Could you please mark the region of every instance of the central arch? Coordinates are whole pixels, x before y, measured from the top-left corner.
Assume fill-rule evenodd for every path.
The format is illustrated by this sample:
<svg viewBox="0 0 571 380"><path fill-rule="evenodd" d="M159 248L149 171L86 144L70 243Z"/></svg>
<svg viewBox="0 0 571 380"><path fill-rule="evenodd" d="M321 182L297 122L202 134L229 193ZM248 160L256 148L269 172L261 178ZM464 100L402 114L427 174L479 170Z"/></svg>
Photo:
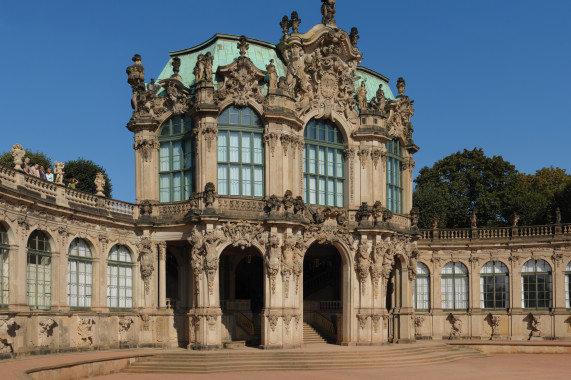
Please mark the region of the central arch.
<svg viewBox="0 0 571 380"><path fill-rule="evenodd" d="M344 329L343 317L346 306L348 294L344 279L344 273L348 266L338 248L332 244L325 244L313 243L309 248L304 256L303 269L303 315L304 323L310 326L329 343L341 342ZM304 332L312 333L306 325ZM304 342L309 343L308 337L304 335Z"/></svg>
<svg viewBox="0 0 571 380"><path fill-rule="evenodd" d="M246 341L247 344L257 346L261 341L261 313L264 306L264 279L262 254L254 247L244 248L228 246L221 252L219 264L219 280L220 302L222 313L222 342L239 341Z"/></svg>

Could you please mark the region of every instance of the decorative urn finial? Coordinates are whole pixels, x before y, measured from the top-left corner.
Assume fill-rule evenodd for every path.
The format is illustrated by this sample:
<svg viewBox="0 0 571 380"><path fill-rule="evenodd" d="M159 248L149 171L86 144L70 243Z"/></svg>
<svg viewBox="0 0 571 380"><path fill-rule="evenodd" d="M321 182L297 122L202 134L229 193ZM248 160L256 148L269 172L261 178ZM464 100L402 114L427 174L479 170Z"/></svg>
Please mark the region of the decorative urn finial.
<svg viewBox="0 0 571 380"><path fill-rule="evenodd" d="M287 15L284 15L281 22L280 21L280 26L282 29L282 33L284 34L284 38L288 35L290 27L290 22Z"/></svg>
<svg viewBox="0 0 571 380"><path fill-rule="evenodd" d="M406 83L403 77L399 77L397 81L397 86L398 92L400 96L404 95Z"/></svg>
<svg viewBox="0 0 571 380"><path fill-rule="evenodd" d="M298 15L297 11L293 11L291 14L291 19L289 22L289 26L291 26L292 30L292 34L296 34L298 33L298 29L301 23L301 20Z"/></svg>
<svg viewBox="0 0 571 380"><path fill-rule="evenodd" d="M249 43L248 45L246 36L242 35L237 45L238 48L240 52L240 56L245 56L249 48Z"/></svg>

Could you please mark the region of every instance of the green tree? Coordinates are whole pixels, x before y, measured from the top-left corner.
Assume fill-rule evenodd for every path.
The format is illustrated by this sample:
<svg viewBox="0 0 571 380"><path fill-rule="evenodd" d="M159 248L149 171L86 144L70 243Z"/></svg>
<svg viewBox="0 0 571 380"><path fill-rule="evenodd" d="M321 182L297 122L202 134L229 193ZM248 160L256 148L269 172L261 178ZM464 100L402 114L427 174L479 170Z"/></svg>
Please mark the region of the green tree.
<svg viewBox="0 0 571 380"><path fill-rule="evenodd" d="M70 180L74 177L78 182L75 189L93 194L96 194L96 186L94 182L97 174L99 172L103 173L106 183L104 187L104 193L106 197L111 197L112 189L112 184L104 168L96 164L92 161L80 157L78 159L65 162L64 173L64 184L69 184Z"/></svg>
<svg viewBox="0 0 571 380"><path fill-rule="evenodd" d="M499 156L487 157L481 148L466 150L452 154L435 163L432 168L426 167L421 169L418 176L415 180L416 185L414 205L420 209L422 215L419 221L419 228L432 228L432 218L437 217L441 228L463 228L470 227L470 216L475 211L478 226L485 226L504 225L508 223L502 209L503 204L502 200L508 188L514 181L518 173L514 166Z"/></svg>
<svg viewBox="0 0 571 380"><path fill-rule="evenodd" d="M50 157L44 153L39 151L32 151L31 149L25 148L26 153L25 158L30 158L30 164L32 165L37 163L41 166L44 166L44 168L47 172L48 167L53 169L53 165ZM14 161L12 156L8 151L1 154L0 159L0 164L6 166L10 167L14 167Z"/></svg>
<svg viewBox="0 0 571 380"><path fill-rule="evenodd" d="M562 188L562 189L555 194L555 204L560 208L561 214L561 219L563 223L571 223L571 181L568 181Z"/></svg>

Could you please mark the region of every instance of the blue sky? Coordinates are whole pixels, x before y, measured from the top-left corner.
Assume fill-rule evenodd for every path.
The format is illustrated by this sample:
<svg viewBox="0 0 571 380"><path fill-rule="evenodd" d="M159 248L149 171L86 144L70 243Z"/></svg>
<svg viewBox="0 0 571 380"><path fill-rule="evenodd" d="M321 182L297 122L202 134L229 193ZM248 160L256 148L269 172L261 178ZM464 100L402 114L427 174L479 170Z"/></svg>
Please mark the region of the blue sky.
<svg viewBox="0 0 571 380"><path fill-rule="evenodd" d="M365 56L362 64L387 76L394 93L397 77L404 76L407 82L407 94L415 100L414 139L421 149L415 156L417 164L415 171L459 150L482 147L487 155L501 155L523 172L532 173L543 167L552 165L570 170L571 118L571 42L571 1L484 0L476 1L405 1L337 0L337 26L347 30L356 25L360 33L359 47ZM1 127L0 151L7 151L16 142L48 154L53 160L64 161L82 156L105 167L114 185L113 198L134 202L134 159L132 133L125 128L131 114L131 91L124 71L134 53L142 54L147 80L158 75L168 60L168 52L195 46L218 32L241 35L276 43L281 36L279 22L284 14L297 10L302 20L299 32L305 32L321 20L320 0L262 1L77 1L35 1L19 2L4 0L0 2L0 67L3 89L0 93Z"/></svg>

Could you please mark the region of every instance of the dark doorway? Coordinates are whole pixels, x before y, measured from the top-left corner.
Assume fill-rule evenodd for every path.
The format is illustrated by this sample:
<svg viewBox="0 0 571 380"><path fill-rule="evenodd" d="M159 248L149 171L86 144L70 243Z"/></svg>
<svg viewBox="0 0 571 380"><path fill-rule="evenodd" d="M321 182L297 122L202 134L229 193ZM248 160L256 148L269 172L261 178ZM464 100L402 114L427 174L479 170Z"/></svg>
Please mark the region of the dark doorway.
<svg viewBox="0 0 571 380"><path fill-rule="evenodd" d="M179 286L178 267L178 263L175 256L171 253L167 251L166 262L166 297L172 299L179 300Z"/></svg>

